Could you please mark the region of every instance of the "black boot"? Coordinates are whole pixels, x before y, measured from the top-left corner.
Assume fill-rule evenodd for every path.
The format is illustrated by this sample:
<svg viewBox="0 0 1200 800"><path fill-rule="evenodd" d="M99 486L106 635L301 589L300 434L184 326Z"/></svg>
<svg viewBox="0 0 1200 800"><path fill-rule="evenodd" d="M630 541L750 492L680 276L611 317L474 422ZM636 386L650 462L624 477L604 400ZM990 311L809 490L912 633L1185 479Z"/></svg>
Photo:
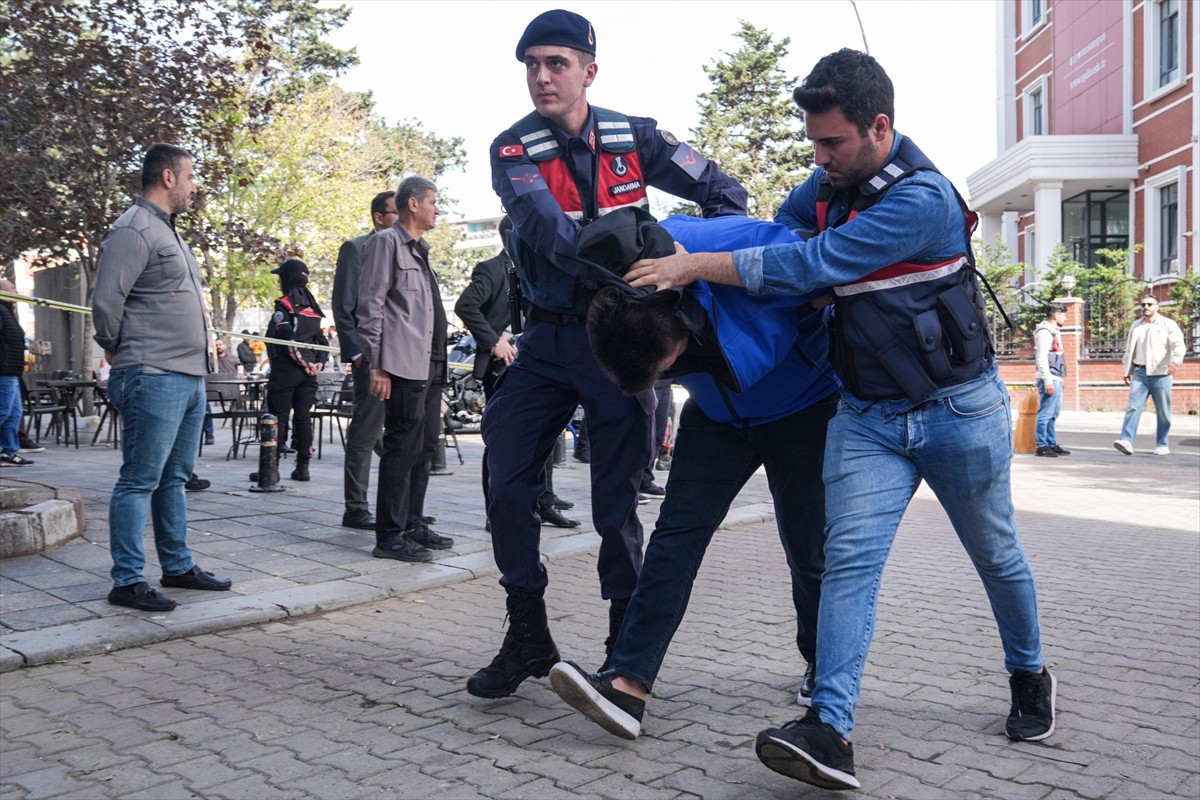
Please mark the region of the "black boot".
<svg viewBox="0 0 1200 800"><path fill-rule="evenodd" d="M611 601L609 612L609 635L605 641L605 660L597 672L603 672L609 668L613 651L629 604L629 598L624 599L615 599Z"/></svg>
<svg viewBox="0 0 1200 800"><path fill-rule="evenodd" d="M309 459L298 456L296 466L290 475L292 479L298 481L306 482L310 481L309 464Z"/></svg>
<svg viewBox="0 0 1200 800"><path fill-rule="evenodd" d="M500 698L512 694L523 681L530 677L545 677L560 657L549 631L543 595L510 593L506 599L509 627L500 650L489 666L478 671L467 680L467 691L472 695L488 698Z"/></svg>

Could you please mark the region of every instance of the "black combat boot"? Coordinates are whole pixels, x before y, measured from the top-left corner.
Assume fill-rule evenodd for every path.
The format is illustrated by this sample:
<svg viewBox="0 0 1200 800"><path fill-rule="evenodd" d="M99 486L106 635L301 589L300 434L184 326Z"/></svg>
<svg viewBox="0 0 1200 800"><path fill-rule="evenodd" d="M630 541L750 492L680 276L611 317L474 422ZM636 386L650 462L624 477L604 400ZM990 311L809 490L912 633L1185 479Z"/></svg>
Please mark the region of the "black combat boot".
<svg viewBox="0 0 1200 800"><path fill-rule="evenodd" d="M292 479L298 481L306 482L310 481L309 464L309 459L298 456L295 468L290 475Z"/></svg>
<svg viewBox="0 0 1200 800"><path fill-rule="evenodd" d="M605 641L605 660L596 672L604 672L609 668L613 651L629 604L629 598L624 599L615 599L611 601L609 612L609 634Z"/></svg>
<svg viewBox="0 0 1200 800"><path fill-rule="evenodd" d="M500 650L489 666L478 671L467 680L467 691L474 696L489 698L500 698L512 694L523 681L530 677L545 677L560 657L549 631L544 600L541 594L511 593L506 597L509 627Z"/></svg>

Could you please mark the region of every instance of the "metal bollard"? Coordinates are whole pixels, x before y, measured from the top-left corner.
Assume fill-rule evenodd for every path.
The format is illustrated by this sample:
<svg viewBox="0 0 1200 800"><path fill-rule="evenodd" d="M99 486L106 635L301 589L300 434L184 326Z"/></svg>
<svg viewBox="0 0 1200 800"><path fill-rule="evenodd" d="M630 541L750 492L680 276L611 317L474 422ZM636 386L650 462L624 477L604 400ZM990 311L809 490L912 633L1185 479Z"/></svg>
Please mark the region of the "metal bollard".
<svg viewBox="0 0 1200 800"><path fill-rule="evenodd" d="M250 476L258 485L249 487L251 492L264 493L283 492L286 488L279 486L278 457L278 418L272 414L263 414L260 418L258 426L259 452L259 464L258 471Z"/></svg>

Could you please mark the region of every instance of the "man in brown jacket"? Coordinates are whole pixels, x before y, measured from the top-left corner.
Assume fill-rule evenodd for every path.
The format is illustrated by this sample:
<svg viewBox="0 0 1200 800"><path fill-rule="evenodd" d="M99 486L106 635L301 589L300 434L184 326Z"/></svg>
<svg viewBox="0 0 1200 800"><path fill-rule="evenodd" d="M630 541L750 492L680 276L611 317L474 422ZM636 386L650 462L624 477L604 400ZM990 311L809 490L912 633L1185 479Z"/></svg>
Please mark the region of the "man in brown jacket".
<svg viewBox="0 0 1200 800"><path fill-rule="evenodd" d="M436 278L430 265L428 244L420 237L435 227L438 211L435 185L426 178L408 177L401 182L394 196L399 217L394 225L373 235L364 245L357 306L358 334L367 360L371 365L371 394L385 402L384 435L377 484L375 557L411 561L429 561L434 557L429 549L449 549L454 541L431 530L420 521L420 511L412 501L413 472L425 462L424 426L430 383L441 384L446 368L446 317Z"/></svg>

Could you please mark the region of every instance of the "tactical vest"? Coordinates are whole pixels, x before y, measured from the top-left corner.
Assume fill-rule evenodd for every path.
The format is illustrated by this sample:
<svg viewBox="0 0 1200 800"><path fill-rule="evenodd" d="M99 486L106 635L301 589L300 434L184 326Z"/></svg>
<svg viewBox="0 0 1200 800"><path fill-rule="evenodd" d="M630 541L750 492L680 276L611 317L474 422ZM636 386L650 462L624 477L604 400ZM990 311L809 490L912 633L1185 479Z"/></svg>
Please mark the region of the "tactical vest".
<svg viewBox="0 0 1200 800"><path fill-rule="evenodd" d="M544 117L534 111L512 126L511 131L521 142L526 155L536 164L551 193L567 215L582 224L621 208L632 206L649 208L644 173L636 148L635 136L627 117L617 112L593 106L596 158L590 211L572 174L560 143ZM533 305L550 311L582 317L586 312L589 297L587 289L576 279L521 242L516 264L523 294Z"/></svg>
<svg viewBox="0 0 1200 800"><path fill-rule="evenodd" d="M1047 324L1039 325L1039 329L1048 330L1052 335L1052 341L1047 353L1048 369L1053 376L1066 377L1066 370L1065 351L1060 330Z"/></svg>
<svg viewBox="0 0 1200 800"><path fill-rule="evenodd" d="M850 284L834 287L836 306L831 335L833 363L848 391L865 399L894 399L906 397L918 403L940 388L965 382L990 369L994 352L969 238L978 219L954 190L964 218L963 251L944 260L901 262L884 267ZM860 187L860 196L851 205L849 215L833 224L841 225L881 200L895 183L919 170L938 170L910 139L903 138L897 152L872 179ZM828 228L827 210L840 191L823 182L817 191L816 206L819 231Z"/></svg>

